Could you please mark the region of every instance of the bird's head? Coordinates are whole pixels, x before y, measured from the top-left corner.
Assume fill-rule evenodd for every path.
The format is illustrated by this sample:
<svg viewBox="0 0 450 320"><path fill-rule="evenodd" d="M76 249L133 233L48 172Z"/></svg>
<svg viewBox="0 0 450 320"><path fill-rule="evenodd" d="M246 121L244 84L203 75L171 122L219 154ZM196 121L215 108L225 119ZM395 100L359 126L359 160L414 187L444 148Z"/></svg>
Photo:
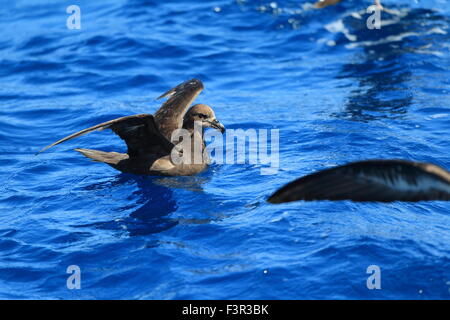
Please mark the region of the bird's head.
<svg viewBox="0 0 450 320"><path fill-rule="evenodd" d="M203 104L198 104L191 107L187 112L184 117L183 127L189 129L194 127L194 123L198 121L202 123L202 128L213 128L220 131L221 133L225 133L225 127L216 119L215 114L211 107L207 105Z"/></svg>

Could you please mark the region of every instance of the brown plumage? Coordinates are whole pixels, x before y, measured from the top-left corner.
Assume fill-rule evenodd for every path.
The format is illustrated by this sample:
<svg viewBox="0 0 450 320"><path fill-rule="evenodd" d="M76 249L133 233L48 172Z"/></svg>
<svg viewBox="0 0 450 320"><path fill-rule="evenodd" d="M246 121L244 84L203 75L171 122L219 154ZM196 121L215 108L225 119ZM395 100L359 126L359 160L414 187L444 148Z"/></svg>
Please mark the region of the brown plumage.
<svg viewBox="0 0 450 320"><path fill-rule="evenodd" d="M162 135L164 135L169 141L173 131L182 127L183 119L188 107L189 107L204 88L203 83L199 80L193 79L180 84L157 98L159 99L167 97L169 98L154 115L155 120Z"/></svg>
<svg viewBox="0 0 450 320"><path fill-rule="evenodd" d="M331 5L334 5L342 1L343 0L318 0L314 5L314 7L319 9L327 7ZM383 9L380 0L375 0L374 2L377 7L381 9Z"/></svg>
<svg viewBox="0 0 450 320"><path fill-rule="evenodd" d="M314 4L314 7L317 8L324 8L328 6L336 4L342 1L343 0L320 0Z"/></svg>
<svg viewBox="0 0 450 320"><path fill-rule="evenodd" d="M207 167L209 160L205 152L205 145L203 141L203 129L209 127L219 130L223 133L225 129L215 117L214 111L207 105L199 104L187 109L204 88L201 80L193 79L183 83L163 94L160 98L167 97L169 98L154 115L148 114L142 114L123 117L105 122L70 135L44 148L41 152L61 143L96 130L110 129L122 139L124 140L127 146L127 153L107 152L88 149L74 149L83 155L96 161L105 163L120 171L137 174L158 175L191 175L199 173ZM174 164L173 155L182 158L181 141L171 141L172 133L178 129L185 129L190 136L193 147L196 142L201 148L197 155L196 162L186 161ZM194 122L198 122L202 132L194 132Z"/></svg>
<svg viewBox="0 0 450 320"><path fill-rule="evenodd" d="M357 162L320 171L298 179L286 185L277 191L267 200L271 203L280 203L301 200L307 201L320 200L345 200L383 202L404 201L450 200L450 172L438 166L432 164L398 160L369 160Z"/></svg>

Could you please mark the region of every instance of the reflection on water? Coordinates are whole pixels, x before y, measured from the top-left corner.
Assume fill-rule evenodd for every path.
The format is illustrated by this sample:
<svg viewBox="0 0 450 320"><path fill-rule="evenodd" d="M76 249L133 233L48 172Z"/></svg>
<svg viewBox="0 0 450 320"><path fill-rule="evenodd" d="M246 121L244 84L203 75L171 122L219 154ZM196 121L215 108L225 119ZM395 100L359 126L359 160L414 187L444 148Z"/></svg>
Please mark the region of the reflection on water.
<svg viewBox="0 0 450 320"><path fill-rule="evenodd" d="M150 0L100 1L79 0L85 18L82 31L65 30L65 8L34 1L16 1L0 14L0 28L5 31L1 40L0 146L4 153L0 175L4 186L0 201L0 298L47 299L304 299L373 299L374 292L367 289L363 277L367 266L375 264L396 277L375 294L382 299L448 298L449 291L450 216L448 203L400 204L393 205L316 202L271 206L264 201L271 192L295 177L344 161L379 156L433 160L440 164L450 163L448 131L450 50L449 31L450 7L442 5L443 0L391 1L384 5L403 14L402 18L382 14L385 24L380 31L365 28L367 14L351 15L353 11L363 9L372 1L348 0L322 10L307 10L301 5L309 1L224 1L156 1ZM124 146L114 135L98 134L31 159L31 154L53 137L124 115L154 112L160 104L152 100L174 84L198 76L206 85L197 102L213 104L224 123L236 128L278 128L282 137L279 174L261 177L258 165L215 165L198 177L141 177L122 175L101 164L92 164L68 149L88 143L92 147ZM82 290L66 290L66 267L75 263L82 268ZM440 11L413 9L408 7L435 7ZM344 111L331 119L330 112Z"/></svg>
<svg viewBox="0 0 450 320"><path fill-rule="evenodd" d="M177 225L179 221L170 217L170 214L178 209L177 203L173 197L173 192L172 188L179 188L191 191L199 192L203 192L202 185L209 180L208 177L143 177L125 174L121 174L113 180L107 182L97 183L83 188L87 190L97 190L115 188L122 185L136 185L136 190L132 193L139 198L134 201L128 206L117 207L117 211L126 211L133 209L129 215L123 218L108 221L76 226L79 227L93 227L99 229L124 231L130 236L136 236L154 234L167 230Z"/></svg>
<svg viewBox="0 0 450 320"><path fill-rule="evenodd" d="M376 52L366 52L365 61L359 64L346 64L343 66L342 73L351 73L355 74L354 78L358 81L359 86L351 91L345 106L344 112L334 115L358 121L368 121L383 118L398 118L405 114L412 101L412 93L404 88L412 73L404 66L397 64L396 61L402 54L392 54L387 62L386 60L382 68L379 63L375 62L379 59ZM378 50L388 50L389 46L379 46ZM358 72L360 68L365 70L362 72Z"/></svg>
<svg viewBox="0 0 450 320"><path fill-rule="evenodd" d="M364 39L364 41L351 42L347 39L347 47L357 51L351 62L344 64L336 78L341 79L354 79L358 81L358 87L351 91L343 112L333 114L333 116L358 121L367 121L385 118L401 118L406 113L413 100L413 93L410 82L414 75L414 65L423 53L423 49L431 47L441 42L441 37L447 33L438 27L446 24L445 18L432 10L413 9L399 11L383 12L384 22L380 30L368 30L365 24L366 20L351 15L344 19L345 24L353 27L352 34L357 39ZM393 23L401 18L402 23ZM425 34L429 37L417 37ZM361 52L357 47L363 47Z"/></svg>
<svg viewBox="0 0 450 320"><path fill-rule="evenodd" d="M202 193L204 188L202 186L210 180L210 176L181 176L176 178L170 177L166 177L156 178L152 181L156 184L170 188L176 188L188 190L190 191Z"/></svg>

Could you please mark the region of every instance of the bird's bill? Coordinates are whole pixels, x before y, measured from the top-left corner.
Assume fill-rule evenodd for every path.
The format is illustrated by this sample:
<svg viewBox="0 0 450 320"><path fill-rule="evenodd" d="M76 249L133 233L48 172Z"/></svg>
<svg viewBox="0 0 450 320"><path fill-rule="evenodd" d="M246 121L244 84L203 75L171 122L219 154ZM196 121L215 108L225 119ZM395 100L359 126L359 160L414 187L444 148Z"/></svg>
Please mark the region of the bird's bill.
<svg viewBox="0 0 450 320"><path fill-rule="evenodd" d="M216 119L212 120L214 121L208 121L210 125L210 127L215 129L219 131L223 134L225 131L226 130L223 124L221 123Z"/></svg>

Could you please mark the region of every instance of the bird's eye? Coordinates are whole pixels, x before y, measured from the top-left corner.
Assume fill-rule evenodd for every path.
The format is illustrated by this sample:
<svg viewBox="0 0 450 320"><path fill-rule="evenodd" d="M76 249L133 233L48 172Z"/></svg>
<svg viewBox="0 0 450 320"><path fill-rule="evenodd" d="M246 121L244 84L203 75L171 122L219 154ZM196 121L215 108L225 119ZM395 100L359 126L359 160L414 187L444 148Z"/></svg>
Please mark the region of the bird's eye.
<svg viewBox="0 0 450 320"><path fill-rule="evenodd" d="M207 117L207 115L199 113L198 116L202 119L206 119Z"/></svg>

